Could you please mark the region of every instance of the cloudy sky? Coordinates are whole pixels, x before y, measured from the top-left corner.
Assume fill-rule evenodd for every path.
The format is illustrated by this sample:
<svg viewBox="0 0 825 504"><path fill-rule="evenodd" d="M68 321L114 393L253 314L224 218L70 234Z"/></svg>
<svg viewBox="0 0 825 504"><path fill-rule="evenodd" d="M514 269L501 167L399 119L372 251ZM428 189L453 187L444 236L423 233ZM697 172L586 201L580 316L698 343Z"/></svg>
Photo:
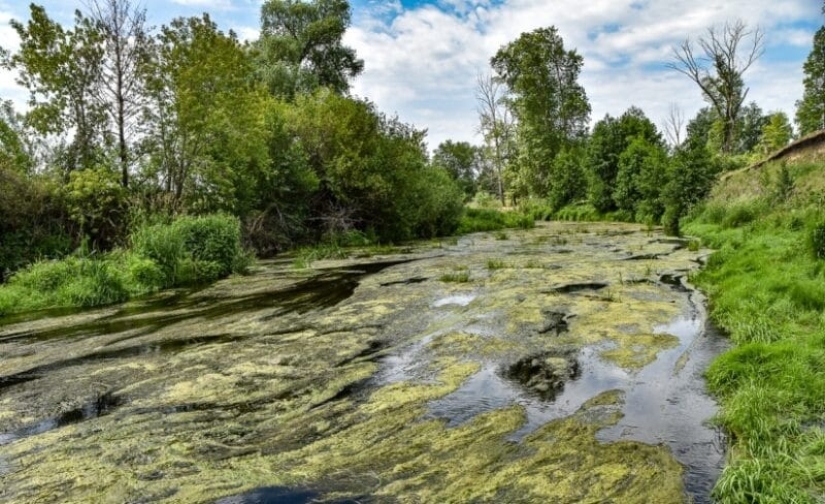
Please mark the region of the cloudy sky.
<svg viewBox="0 0 825 504"><path fill-rule="evenodd" d="M385 112L398 114L403 121L428 129L431 148L446 139L479 142L474 91L477 74L489 72L489 60L499 47L529 30L556 25L568 48L574 48L585 58L581 79L591 103L593 121L607 114L618 115L632 105L642 108L654 122L661 124L673 103L689 118L704 104L695 86L686 77L664 67L672 56L672 48L688 37L699 37L711 26L738 19L765 31L766 53L745 77L750 89L748 100L754 100L766 111L783 110L793 117L794 103L802 94L802 64L809 53L814 32L824 23L820 0L390 0L351 0L354 21L344 40L366 61L366 71L354 82L353 93L371 99ZM242 38L256 38L261 0L144 0L151 25L161 25L176 17L209 12L222 28L235 30ZM14 50L16 38L8 23L10 19L27 20L27 2L0 0L0 46ZM68 25L73 11L83 5L83 0L41 0L52 17ZM0 73L0 98L24 102L25 94L13 85L13 76Z"/></svg>

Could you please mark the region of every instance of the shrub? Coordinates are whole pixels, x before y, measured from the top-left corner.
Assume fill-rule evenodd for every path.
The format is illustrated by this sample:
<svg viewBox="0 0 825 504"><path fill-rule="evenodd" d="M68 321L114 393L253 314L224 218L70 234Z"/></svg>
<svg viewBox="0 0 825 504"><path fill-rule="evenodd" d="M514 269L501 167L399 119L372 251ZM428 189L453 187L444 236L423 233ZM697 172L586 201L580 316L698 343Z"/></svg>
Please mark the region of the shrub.
<svg viewBox="0 0 825 504"><path fill-rule="evenodd" d="M809 233L809 247L815 259L820 260L825 258L825 220L823 220L814 225Z"/></svg>
<svg viewBox="0 0 825 504"><path fill-rule="evenodd" d="M241 243L240 223L237 218L221 214L198 217L184 216L177 219L170 224L158 224L141 227L132 236L132 244L134 252L157 263L165 275L165 286L211 281L245 269L248 265L250 258L243 250Z"/></svg>

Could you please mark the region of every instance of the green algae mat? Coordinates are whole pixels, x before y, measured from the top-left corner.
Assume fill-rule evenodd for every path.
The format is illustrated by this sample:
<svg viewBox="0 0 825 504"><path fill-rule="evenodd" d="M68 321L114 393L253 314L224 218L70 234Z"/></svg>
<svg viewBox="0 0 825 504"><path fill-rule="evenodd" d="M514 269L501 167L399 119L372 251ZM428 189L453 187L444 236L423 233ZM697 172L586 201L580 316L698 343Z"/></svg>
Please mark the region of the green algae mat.
<svg viewBox="0 0 825 504"><path fill-rule="evenodd" d="M553 223L504 235L474 234L450 243L419 243L401 254L314 263L309 270L296 270L288 260L260 263L249 276L231 278L200 291L178 292L107 309L34 314L1 321L0 330L0 501L12 503L92 502L133 503L168 502L241 504L255 502L536 502L651 503L706 502L723 460L723 444L718 431L707 424L716 406L704 393L701 372L724 343L706 327L702 299L685 280L706 252L635 225Z"/></svg>

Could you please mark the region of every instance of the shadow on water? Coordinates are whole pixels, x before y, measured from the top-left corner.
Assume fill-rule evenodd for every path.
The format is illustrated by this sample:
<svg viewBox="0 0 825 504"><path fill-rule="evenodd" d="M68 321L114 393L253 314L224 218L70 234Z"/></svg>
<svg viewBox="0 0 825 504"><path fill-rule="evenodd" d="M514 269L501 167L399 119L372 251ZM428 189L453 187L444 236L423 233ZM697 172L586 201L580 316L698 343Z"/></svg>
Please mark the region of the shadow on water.
<svg viewBox="0 0 825 504"><path fill-rule="evenodd" d="M217 500L214 504L307 504L319 502L327 502L331 504L352 504L367 503L371 500L366 497L359 497L351 499L335 500L330 501L322 498L322 494L309 490L276 486L256 489L250 492Z"/></svg>
<svg viewBox="0 0 825 504"><path fill-rule="evenodd" d="M406 263L412 259L404 259L353 266L349 269L338 269L324 272L285 288L236 298L201 296L195 296L202 288L192 290L173 296L150 301L138 307L127 307L113 314L87 323L38 331L23 331L0 336L0 343L16 341L40 341L78 337L90 337L114 334L127 331L134 331L130 337L144 336L175 323L197 318L216 319L233 314L275 308L280 309L262 319L267 320L292 312L301 313L333 307L352 296L363 277L380 272L389 267ZM55 310L55 314L64 316L85 311L75 308Z"/></svg>
<svg viewBox="0 0 825 504"><path fill-rule="evenodd" d="M96 396L93 400L78 408L63 413L57 416L48 418L7 433L0 433L0 447L26 437L42 434L65 426L100 417L110 413L115 409L126 402L123 398L110 391Z"/></svg>

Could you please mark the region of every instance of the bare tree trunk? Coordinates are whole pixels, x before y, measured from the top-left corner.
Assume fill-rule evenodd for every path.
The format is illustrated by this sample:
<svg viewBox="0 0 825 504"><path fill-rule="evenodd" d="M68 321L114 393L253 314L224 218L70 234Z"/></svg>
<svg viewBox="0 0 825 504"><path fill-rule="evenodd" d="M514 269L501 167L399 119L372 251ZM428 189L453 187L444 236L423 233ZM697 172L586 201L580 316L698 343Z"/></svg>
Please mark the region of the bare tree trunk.
<svg viewBox="0 0 825 504"><path fill-rule="evenodd" d="M678 47L673 49L675 59L666 66L688 76L700 89L702 93L722 119L723 133L722 152L731 153L735 144L736 125L742 106L748 94L742 76L764 52L763 33L758 26L752 32L743 21L738 20L732 24L726 22L721 31L713 27L709 28L706 36L698 39L700 55L689 38ZM749 37L751 40L744 52L740 51L740 47Z"/></svg>
<svg viewBox="0 0 825 504"><path fill-rule="evenodd" d="M505 157L506 145L509 145L512 126L512 121L506 108L503 103L503 94L502 85L490 75L479 75L477 79L476 98L479 104L478 111L480 118L479 132L483 135L485 142L492 151L493 164L498 184L498 196L502 205L506 205L503 178L503 168Z"/></svg>
<svg viewBox="0 0 825 504"><path fill-rule="evenodd" d="M99 99L106 104L113 125L116 130L122 185L127 188L129 184L130 151L129 138L133 120L140 108L142 97L138 68L146 44L145 9L140 9L128 0L88 0L86 6L93 20L104 35L106 55L103 80L99 90Z"/></svg>

